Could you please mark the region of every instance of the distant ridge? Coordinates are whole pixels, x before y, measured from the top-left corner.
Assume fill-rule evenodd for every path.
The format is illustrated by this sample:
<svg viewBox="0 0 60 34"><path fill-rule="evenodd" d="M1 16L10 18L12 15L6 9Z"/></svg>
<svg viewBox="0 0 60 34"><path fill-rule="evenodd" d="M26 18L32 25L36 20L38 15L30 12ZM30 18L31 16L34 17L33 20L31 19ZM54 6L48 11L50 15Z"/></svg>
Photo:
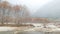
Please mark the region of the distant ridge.
<svg viewBox="0 0 60 34"><path fill-rule="evenodd" d="M60 18L60 0L54 0L54 1L45 5L39 9L38 9L36 13L31 16L36 17L44 17L47 18L45 17L50 18L48 17L53 18Z"/></svg>

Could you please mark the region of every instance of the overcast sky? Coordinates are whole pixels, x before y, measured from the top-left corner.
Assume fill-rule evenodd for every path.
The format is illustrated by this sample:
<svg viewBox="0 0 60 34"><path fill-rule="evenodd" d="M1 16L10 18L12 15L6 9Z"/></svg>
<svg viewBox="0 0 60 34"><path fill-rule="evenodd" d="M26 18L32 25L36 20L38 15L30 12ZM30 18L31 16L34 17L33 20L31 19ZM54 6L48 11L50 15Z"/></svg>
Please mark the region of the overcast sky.
<svg viewBox="0 0 60 34"><path fill-rule="evenodd" d="M36 11L37 10L44 5L54 0L6 0L8 1L12 4L15 4L13 5L17 4L26 5L29 9L31 14L34 14Z"/></svg>

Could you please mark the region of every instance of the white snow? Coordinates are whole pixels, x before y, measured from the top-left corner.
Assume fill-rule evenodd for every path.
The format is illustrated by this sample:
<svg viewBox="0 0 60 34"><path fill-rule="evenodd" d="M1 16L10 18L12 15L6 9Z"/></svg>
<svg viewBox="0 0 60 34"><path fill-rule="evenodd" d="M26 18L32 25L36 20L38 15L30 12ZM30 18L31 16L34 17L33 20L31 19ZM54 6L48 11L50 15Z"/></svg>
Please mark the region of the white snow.
<svg viewBox="0 0 60 34"><path fill-rule="evenodd" d="M34 27L38 27L43 28L44 27L43 24L38 24L40 23L36 24L38 23L32 25L36 26Z"/></svg>
<svg viewBox="0 0 60 34"><path fill-rule="evenodd" d="M15 27L0 27L0 31L12 31L13 30L17 28Z"/></svg>

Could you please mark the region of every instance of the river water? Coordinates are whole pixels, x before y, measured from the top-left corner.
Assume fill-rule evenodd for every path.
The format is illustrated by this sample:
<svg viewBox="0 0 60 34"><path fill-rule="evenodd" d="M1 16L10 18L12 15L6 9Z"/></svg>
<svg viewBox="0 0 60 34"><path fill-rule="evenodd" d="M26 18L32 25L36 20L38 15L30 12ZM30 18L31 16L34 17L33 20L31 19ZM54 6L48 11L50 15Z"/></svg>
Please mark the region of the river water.
<svg viewBox="0 0 60 34"><path fill-rule="evenodd" d="M60 32L19 32L16 34L60 34ZM10 31L3 31L5 32L0 32L0 34L14 34L14 32Z"/></svg>
<svg viewBox="0 0 60 34"><path fill-rule="evenodd" d="M42 32L19 32L16 34L45 34ZM0 32L0 34L14 34L14 32L4 31L6 32Z"/></svg>

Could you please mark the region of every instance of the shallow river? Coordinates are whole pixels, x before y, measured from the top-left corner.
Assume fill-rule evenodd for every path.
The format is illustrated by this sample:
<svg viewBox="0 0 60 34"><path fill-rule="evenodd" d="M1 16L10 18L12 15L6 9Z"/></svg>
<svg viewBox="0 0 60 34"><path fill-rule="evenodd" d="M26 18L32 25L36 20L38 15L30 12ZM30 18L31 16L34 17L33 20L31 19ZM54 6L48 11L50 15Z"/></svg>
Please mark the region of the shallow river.
<svg viewBox="0 0 60 34"><path fill-rule="evenodd" d="M16 34L60 34L60 32L49 32L51 33L45 32L20 32ZM14 32L10 32L6 31L4 32L0 32L0 34L14 34Z"/></svg>
<svg viewBox="0 0 60 34"><path fill-rule="evenodd" d="M45 34L42 32L18 32L20 33L16 33L19 34ZM7 32L0 32L0 34L14 34L14 32L10 32L6 31Z"/></svg>

